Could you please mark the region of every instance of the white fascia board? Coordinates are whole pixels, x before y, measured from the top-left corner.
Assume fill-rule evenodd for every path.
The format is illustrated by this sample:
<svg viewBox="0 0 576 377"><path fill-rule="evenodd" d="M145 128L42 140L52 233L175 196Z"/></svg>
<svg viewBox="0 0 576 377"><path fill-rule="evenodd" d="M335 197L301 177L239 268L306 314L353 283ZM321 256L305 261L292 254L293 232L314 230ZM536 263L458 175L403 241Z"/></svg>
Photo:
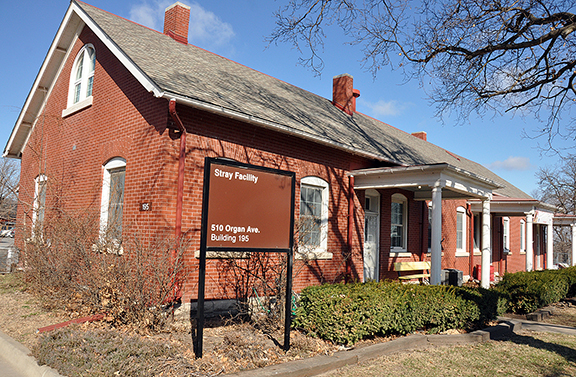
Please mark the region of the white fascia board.
<svg viewBox="0 0 576 377"><path fill-rule="evenodd" d="M141 84L147 91L152 93L156 97L161 97L163 93L161 89L126 55L112 40L76 3L72 2L71 7L79 16L84 22L106 46L113 54L129 71Z"/></svg>
<svg viewBox="0 0 576 377"><path fill-rule="evenodd" d="M223 116L259 126L268 129L298 137L320 144L345 151L349 153L367 158L401 165L400 162L388 160L379 155L366 152L366 151L343 144L327 140L320 137L303 132L283 125L229 109L216 105L192 99L178 94L168 92L164 92L157 96L168 100L175 99L178 103Z"/></svg>
<svg viewBox="0 0 576 377"><path fill-rule="evenodd" d="M534 200L518 201L498 201L497 199L490 202L490 212L504 215L513 217L514 216L519 216L523 217L525 214L534 210L537 203L538 202ZM472 212L482 212L482 204L479 200L470 202Z"/></svg>
<svg viewBox="0 0 576 377"><path fill-rule="evenodd" d="M33 84L3 152L3 157L20 158L20 155L28 140L31 129L32 130L38 116L43 108L56 80L57 74L55 76L54 71L60 72L61 66L68 55L68 48L62 50L60 43L66 34L70 32L70 28L77 29L78 25L73 18L72 3L68 9L63 19ZM14 142L18 139L24 139L16 151L14 149ZM54 77L47 77L47 70Z"/></svg>
<svg viewBox="0 0 576 377"><path fill-rule="evenodd" d="M462 197L475 198L492 198L492 190L498 187L494 182L465 171L453 167L447 164L439 164L433 165L359 170L349 173L355 177L354 187L357 189L380 188L412 188L422 186L427 186L431 188L436 186L459 193Z"/></svg>

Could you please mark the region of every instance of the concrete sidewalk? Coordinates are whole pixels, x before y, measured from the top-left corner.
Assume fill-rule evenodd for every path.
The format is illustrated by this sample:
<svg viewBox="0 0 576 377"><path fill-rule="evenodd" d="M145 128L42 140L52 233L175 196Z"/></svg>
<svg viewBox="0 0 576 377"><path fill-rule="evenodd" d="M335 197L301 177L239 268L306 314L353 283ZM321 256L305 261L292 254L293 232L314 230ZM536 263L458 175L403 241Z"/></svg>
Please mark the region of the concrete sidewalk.
<svg viewBox="0 0 576 377"><path fill-rule="evenodd" d="M3 377L62 377L57 371L47 366L39 366L35 359L30 355L30 351L23 345L19 343L4 333L0 331L0 375Z"/></svg>

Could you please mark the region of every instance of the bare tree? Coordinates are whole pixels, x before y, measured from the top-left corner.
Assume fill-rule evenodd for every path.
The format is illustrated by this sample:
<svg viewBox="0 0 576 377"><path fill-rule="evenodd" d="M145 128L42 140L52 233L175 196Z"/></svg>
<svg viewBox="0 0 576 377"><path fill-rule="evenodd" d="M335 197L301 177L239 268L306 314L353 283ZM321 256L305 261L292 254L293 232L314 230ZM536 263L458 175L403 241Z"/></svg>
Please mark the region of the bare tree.
<svg viewBox="0 0 576 377"><path fill-rule="evenodd" d="M541 200L556 206L559 212L565 214L576 215L576 155L569 155L561 159L560 163L553 167L540 168L536 175L538 182L538 188L537 197ZM560 262L569 263L571 252L571 245L573 241L571 237L571 229L564 227L556 227L554 245L556 262Z"/></svg>
<svg viewBox="0 0 576 377"><path fill-rule="evenodd" d="M555 150L554 142L555 138L572 139L576 136L575 117L568 113L576 100L574 82L576 69L576 5L572 0L289 0L287 5L276 13L277 26L269 38L270 42L290 42L301 51L307 50L300 62L319 73L323 67L321 53L326 36L324 32L325 27L337 25L349 36L349 43L361 46L364 56L364 65L375 75L385 65L404 70L407 79L419 77L422 86L429 90L430 99L437 105L438 115L456 114L458 121L464 121L473 111L483 116L486 111L520 111L522 115L534 114L544 124L531 136L544 136L547 142L545 148Z"/></svg>
<svg viewBox="0 0 576 377"><path fill-rule="evenodd" d="M13 159L1 158L0 161L0 218L7 221L15 221L17 205L17 188L19 179L20 165L18 161Z"/></svg>

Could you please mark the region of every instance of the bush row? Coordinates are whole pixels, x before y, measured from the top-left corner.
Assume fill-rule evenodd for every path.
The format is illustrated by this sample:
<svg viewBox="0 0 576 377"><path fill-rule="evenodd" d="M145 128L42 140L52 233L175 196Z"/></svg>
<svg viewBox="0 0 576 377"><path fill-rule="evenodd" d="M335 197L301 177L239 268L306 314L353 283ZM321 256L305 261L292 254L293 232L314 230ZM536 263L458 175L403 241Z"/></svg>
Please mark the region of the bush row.
<svg viewBox="0 0 576 377"><path fill-rule="evenodd" d="M531 312L567 297L573 297L576 293L576 267L559 270L551 270L524 272L518 272L504 275L503 279L496 285L495 289L501 296L505 298L508 304L508 311L521 314Z"/></svg>
<svg viewBox="0 0 576 377"><path fill-rule="evenodd" d="M312 335L340 344L350 345L364 338L379 335L405 334L420 330L432 332L438 332L450 329L472 328L496 317L503 306L497 293L488 290L442 286L423 286L390 282L369 283L339 284L306 287L302 292L299 305L293 323L295 327L300 328Z"/></svg>

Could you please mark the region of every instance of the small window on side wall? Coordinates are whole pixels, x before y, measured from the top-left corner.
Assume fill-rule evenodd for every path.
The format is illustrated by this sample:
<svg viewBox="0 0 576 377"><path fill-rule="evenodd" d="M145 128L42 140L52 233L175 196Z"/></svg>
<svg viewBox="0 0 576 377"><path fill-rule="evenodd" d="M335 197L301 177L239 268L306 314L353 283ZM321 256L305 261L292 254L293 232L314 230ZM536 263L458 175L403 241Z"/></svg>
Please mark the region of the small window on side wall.
<svg viewBox="0 0 576 377"><path fill-rule="evenodd" d="M112 246L120 247L122 239L123 205L125 180L126 162L123 158L116 157L112 159L104 165L101 206L100 227L100 238L105 244L112 243Z"/></svg>
<svg viewBox="0 0 576 377"><path fill-rule="evenodd" d="M391 199L391 252L399 252L406 251L407 247L407 200L405 196L401 194L393 194Z"/></svg>
<svg viewBox="0 0 576 377"><path fill-rule="evenodd" d="M308 257L317 258L327 256L328 220L328 183L322 179L317 177L306 177L301 179L300 194L300 212L298 228L298 252Z"/></svg>

